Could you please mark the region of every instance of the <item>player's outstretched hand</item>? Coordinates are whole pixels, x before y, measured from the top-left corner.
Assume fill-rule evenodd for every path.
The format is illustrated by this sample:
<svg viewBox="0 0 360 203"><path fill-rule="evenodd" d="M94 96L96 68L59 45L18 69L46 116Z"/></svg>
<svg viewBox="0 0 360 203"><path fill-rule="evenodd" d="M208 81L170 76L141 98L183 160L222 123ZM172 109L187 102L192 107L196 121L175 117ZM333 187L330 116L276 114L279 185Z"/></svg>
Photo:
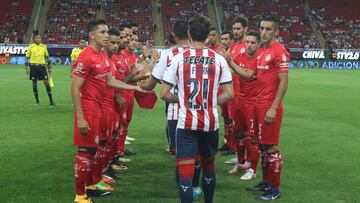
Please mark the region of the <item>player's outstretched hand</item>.
<svg viewBox="0 0 360 203"><path fill-rule="evenodd" d="M79 131L81 135L86 135L90 129L90 128L86 120L82 118L83 119L78 119L77 122L77 126Z"/></svg>
<svg viewBox="0 0 360 203"><path fill-rule="evenodd" d="M272 108L270 108L267 112L265 118L265 123L268 124L268 125L273 123L275 119L276 115L276 110Z"/></svg>

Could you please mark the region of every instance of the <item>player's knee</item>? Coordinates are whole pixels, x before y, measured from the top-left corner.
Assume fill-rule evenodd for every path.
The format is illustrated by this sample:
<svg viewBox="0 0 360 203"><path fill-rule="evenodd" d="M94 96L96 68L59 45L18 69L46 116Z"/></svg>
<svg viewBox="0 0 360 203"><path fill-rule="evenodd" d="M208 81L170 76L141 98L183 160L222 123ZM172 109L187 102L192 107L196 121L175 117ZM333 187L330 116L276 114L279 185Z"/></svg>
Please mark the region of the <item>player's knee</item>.
<svg viewBox="0 0 360 203"><path fill-rule="evenodd" d="M87 154L95 155L97 150L97 148L95 147L79 147L78 150L80 152L89 153Z"/></svg>
<svg viewBox="0 0 360 203"><path fill-rule="evenodd" d="M195 172L194 170L195 164L195 159L190 158L188 159L176 159L176 167L178 168L178 172L180 179L187 180L191 181L193 177Z"/></svg>
<svg viewBox="0 0 360 203"><path fill-rule="evenodd" d="M201 158L201 165L204 171L214 171L215 169L215 156L211 156L213 157L205 158Z"/></svg>

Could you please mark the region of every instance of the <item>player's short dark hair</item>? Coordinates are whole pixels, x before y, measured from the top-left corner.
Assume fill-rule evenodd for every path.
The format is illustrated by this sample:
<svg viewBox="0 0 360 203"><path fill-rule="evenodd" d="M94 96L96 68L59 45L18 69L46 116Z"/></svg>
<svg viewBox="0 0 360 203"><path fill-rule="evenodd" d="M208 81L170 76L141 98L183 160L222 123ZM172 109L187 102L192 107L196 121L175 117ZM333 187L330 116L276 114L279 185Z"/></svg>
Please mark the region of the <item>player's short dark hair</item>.
<svg viewBox="0 0 360 203"><path fill-rule="evenodd" d="M267 15L261 20L264 21L273 22L275 26L276 31L278 28L279 30L280 21L279 19L271 15Z"/></svg>
<svg viewBox="0 0 360 203"><path fill-rule="evenodd" d="M227 30L225 31L224 31L220 34L222 35L229 34L230 39L233 39L234 37L234 36L233 32Z"/></svg>
<svg viewBox="0 0 360 203"><path fill-rule="evenodd" d="M172 30L173 34L174 32L176 36L180 39L188 39L187 31L188 27L188 22L184 20L177 20L173 25Z"/></svg>
<svg viewBox="0 0 360 203"><path fill-rule="evenodd" d="M109 35L121 36L120 35L120 30L119 29L115 27L111 27L109 30Z"/></svg>
<svg viewBox="0 0 360 203"><path fill-rule="evenodd" d="M209 30L209 32L213 31L217 31L215 27L211 27Z"/></svg>
<svg viewBox="0 0 360 203"><path fill-rule="evenodd" d="M167 38L168 43L172 45L175 45L176 43L174 38L172 34L170 33L168 33Z"/></svg>
<svg viewBox="0 0 360 203"><path fill-rule="evenodd" d="M209 18L201 14L198 14L190 18L189 23L189 28L188 28L190 35L193 40L198 41L200 42L205 41L208 36L210 27L210 22Z"/></svg>
<svg viewBox="0 0 360 203"><path fill-rule="evenodd" d="M234 17L232 21L232 25L234 25L235 23L239 23L243 26L241 27L248 27L248 19L245 17L239 16L235 16L237 17Z"/></svg>
<svg viewBox="0 0 360 203"><path fill-rule="evenodd" d="M91 32L95 30L96 30L99 25L107 25L105 20L101 19L96 19L98 20L90 20L88 23L87 28L87 32Z"/></svg>
<svg viewBox="0 0 360 203"><path fill-rule="evenodd" d="M261 38L260 39L260 34L258 32L254 31L249 31L248 33L247 31L247 36L254 36L256 39L256 41L260 42Z"/></svg>
<svg viewBox="0 0 360 203"><path fill-rule="evenodd" d="M33 36L35 36L40 35L38 29L34 29L36 30L33 30Z"/></svg>

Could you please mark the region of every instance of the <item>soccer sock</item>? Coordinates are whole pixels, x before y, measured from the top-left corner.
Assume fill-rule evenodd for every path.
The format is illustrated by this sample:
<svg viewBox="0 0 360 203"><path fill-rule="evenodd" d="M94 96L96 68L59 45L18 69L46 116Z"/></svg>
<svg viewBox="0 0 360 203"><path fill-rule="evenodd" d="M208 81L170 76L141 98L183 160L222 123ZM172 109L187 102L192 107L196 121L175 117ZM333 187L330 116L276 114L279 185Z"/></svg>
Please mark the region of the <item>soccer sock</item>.
<svg viewBox="0 0 360 203"><path fill-rule="evenodd" d="M195 157L195 171L192 184L194 186L192 187L197 187L199 186L200 178L201 170L200 157L199 155Z"/></svg>
<svg viewBox="0 0 360 203"><path fill-rule="evenodd" d="M246 139L245 141L245 145L247 152L247 160L251 163L251 167L254 171L256 173L257 166L260 155L260 153L258 145L259 144L255 144L251 143L250 139Z"/></svg>
<svg viewBox="0 0 360 203"><path fill-rule="evenodd" d="M120 124L120 128L118 132L118 145L117 150L118 154L120 152L124 152L125 150L125 142L127 134L127 129L124 128L127 128L125 124Z"/></svg>
<svg viewBox="0 0 360 203"><path fill-rule="evenodd" d="M237 149L238 163L240 164L244 164L245 160L246 162L245 151L246 153L245 149L246 149L244 141L245 141L245 140L241 138L237 138Z"/></svg>
<svg viewBox="0 0 360 203"><path fill-rule="evenodd" d="M274 190L278 192L280 184L280 179L282 167L282 157L280 152L278 151L270 154L269 155L269 170L271 178L271 186L272 190Z"/></svg>
<svg viewBox="0 0 360 203"><path fill-rule="evenodd" d="M38 93L37 84L36 82L33 82L33 90L34 96L36 100L37 103L39 103Z"/></svg>
<svg viewBox="0 0 360 203"><path fill-rule="evenodd" d="M90 157L90 161L91 165L90 169L86 178L86 182L85 184L87 189L90 186L96 185L95 184L93 177L94 174L92 173L94 172L93 169L95 155L93 155Z"/></svg>
<svg viewBox="0 0 360 203"><path fill-rule="evenodd" d="M50 102L53 103L53 101L51 89L50 85L45 85L46 89L49 99Z"/></svg>
<svg viewBox="0 0 360 203"><path fill-rule="evenodd" d="M95 184L99 183L102 179L102 167L103 165L106 152L105 151L105 147L103 146L99 146L97 150L94 158L93 171L93 178L94 184Z"/></svg>
<svg viewBox="0 0 360 203"><path fill-rule="evenodd" d="M262 168L263 178L263 182L266 186L270 186L271 184L271 177L269 173L269 169L268 154L266 152L262 152L261 157Z"/></svg>
<svg viewBox="0 0 360 203"><path fill-rule="evenodd" d="M109 143L108 143L105 148L105 156L104 161L102 167L102 171L103 173L107 171L109 167L110 162L112 161L114 157L113 154L113 142Z"/></svg>
<svg viewBox="0 0 360 203"><path fill-rule="evenodd" d="M85 185L88 177L91 170L91 160L93 156L93 155L86 153L77 151L75 161L74 167L75 173L75 178L76 194L79 195L84 195L85 193Z"/></svg>
<svg viewBox="0 0 360 203"><path fill-rule="evenodd" d="M181 202L182 203L192 203L193 201L193 192L192 181L194 174L194 162L190 163L181 163L182 159L176 159L179 177L179 179L178 190ZM194 160L189 159L190 162Z"/></svg>
<svg viewBox="0 0 360 203"><path fill-rule="evenodd" d="M215 157L210 158L205 160L201 160L201 164L203 169L202 186L204 193L204 195L205 203L212 203L214 195L216 183L215 164Z"/></svg>

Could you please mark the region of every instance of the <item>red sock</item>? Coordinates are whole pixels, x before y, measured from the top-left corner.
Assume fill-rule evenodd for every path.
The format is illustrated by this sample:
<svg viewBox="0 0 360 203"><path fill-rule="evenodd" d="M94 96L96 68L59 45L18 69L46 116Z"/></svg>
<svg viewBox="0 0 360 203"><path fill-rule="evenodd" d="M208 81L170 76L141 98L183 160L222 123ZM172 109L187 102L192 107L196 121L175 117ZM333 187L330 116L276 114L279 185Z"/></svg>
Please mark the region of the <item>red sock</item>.
<svg viewBox="0 0 360 203"><path fill-rule="evenodd" d="M252 144L250 139L248 138L246 138L245 143L245 145L247 153L247 160L251 163L251 167L254 171L256 173L258 161L260 156L260 152L259 149L258 144Z"/></svg>
<svg viewBox="0 0 360 203"><path fill-rule="evenodd" d="M74 167L75 171L75 178L76 194L79 195L83 195L85 194L85 190L86 182L91 171L93 155L87 153L81 152L77 152L76 155Z"/></svg>
<svg viewBox="0 0 360 203"><path fill-rule="evenodd" d="M237 138L237 150L238 162L239 164L243 164L244 163L246 159L245 155L245 151L246 147L244 141L246 140L239 138Z"/></svg>
<svg viewBox="0 0 360 203"><path fill-rule="evenodd" d="M93 180L95 184L99 183L101 181L102 177L102 167L105 160L105 154L106 154L105 150L105 146L99 146L95 155L93 167Z"/></svg>
<svg viewBox="0 0 360 203"><path fill-rule="evenodd" d="M103 173L107 171L109 167L110 162L112 161L114 157L113 152L113 142L109 143L105 146L105 154L104 161L102 167L102 171Z"/></svg>
<svg viewBox="0 0 360 203"><path fill-rule="evenodd" d="M124 152L125 150L125 142L128 130L127 129L127 125L125 124L121 124L120 130L118 132L118 143L117 152Z"/></svg>
<svg viewBox="0 0 360 203"><path fill-rule="evenodd" d="M270 166L269 168L268 158L268 154L266 153L262 153L261 156L262 169L263 177L263 182L271 182L271 178L269 172L269 170Z"/></svg>
<svg viewBox="0 0 360 203"><path fill-rule="evenodd" d="M280 180L282 165L282 157L280 152L274 152L276 153L271 153L269 156L269 164L271 180L271 184L272 188L279 188L280 184Z"/></svg>

